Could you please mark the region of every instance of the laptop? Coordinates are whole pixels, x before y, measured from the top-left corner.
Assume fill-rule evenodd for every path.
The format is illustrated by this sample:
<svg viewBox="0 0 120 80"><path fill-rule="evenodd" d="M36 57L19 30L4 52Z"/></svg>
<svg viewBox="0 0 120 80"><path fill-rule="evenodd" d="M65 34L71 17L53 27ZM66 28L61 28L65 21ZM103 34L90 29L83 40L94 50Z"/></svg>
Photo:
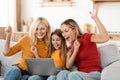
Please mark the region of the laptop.
<svg viewBox="0 0 120 80"><path fill-rule="evenodd" d="M57 73L56 66L55 68L54 62L52 58L29 58L25 59L25 60L28 67L28 72L32 75L39 75L46 76L53 75Z"/></svg>

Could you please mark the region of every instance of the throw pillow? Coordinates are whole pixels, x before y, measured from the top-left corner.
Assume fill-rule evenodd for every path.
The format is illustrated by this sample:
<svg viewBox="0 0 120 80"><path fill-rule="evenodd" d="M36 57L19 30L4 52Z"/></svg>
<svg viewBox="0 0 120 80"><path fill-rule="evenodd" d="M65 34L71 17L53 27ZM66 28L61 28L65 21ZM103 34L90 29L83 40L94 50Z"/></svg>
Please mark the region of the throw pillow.
<svg viewBox="0 0 120 80"><path fill-rule="evenodd" d="M119 49L118 49L117 45L111 43L109 44L103 45L98 47L99 52L100 54L101 64L103 68L116 61L120 59Z"/></svg>

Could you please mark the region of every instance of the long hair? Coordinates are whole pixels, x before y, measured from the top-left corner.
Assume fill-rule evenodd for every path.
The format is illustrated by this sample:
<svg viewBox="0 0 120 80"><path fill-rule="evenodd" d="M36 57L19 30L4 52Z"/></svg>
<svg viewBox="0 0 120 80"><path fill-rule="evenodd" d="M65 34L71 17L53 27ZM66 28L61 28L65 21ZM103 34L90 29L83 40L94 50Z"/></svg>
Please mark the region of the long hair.
<svg viewBox="0 0 120 80"><path fill-rule="evenodd" d="M52 44L52 37L54 34L60 37L61 41L60 54L59 56L61 59L62 53L64 57L64 62L66 57L67 51L67 49L66 42L63 36L62 35L61 30L60 29L56 29L55 31L51 33L50 39L50 43L49 56L51 56L51 55L55 50L55 49Z"/></svg>
<svg viewBox="0 0 120 80"><path fill-rule="evenodd" d="M29 32L30 44L32 45L36 45L37 41L37 37L35 35L36 30L40 23L46 24L45 25L46 27L48 31L47 31L46 35L43 40L44 40L45 44L47 47L48 49L49 45L49 38L51 30L50 27L51 29L51 27L48 21L46 21L48 20L42 17L38 17L31 25L30 30L29 28Z"/></svg>
<svg viewBox="0 0 120 80"><path fill-rule="evenodd" d="M65 20L65 21L61 23L61 27L63 24L70 26L69 27L76 30L76 37L77 39L81 37L82 36L82 32L79 26L75 20L71 19L69 19Z"/></svg>

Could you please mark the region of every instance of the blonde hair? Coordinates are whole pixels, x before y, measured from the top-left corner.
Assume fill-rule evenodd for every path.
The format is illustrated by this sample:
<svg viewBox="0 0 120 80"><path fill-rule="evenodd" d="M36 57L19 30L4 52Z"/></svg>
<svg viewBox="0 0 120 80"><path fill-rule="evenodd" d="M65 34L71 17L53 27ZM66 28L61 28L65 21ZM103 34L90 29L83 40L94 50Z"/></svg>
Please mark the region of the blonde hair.
<svg viewBox="0 0 120 80"><path fill-rule="evenodd" d="M68 19L64 21L61 25L62 27L63 24L67 25L71 28L76 30L76 38L80 38L82 36L82 32L79 26L75 20L71 19Z"/></svg>
<svg viewBox="0 0 120 80"><path fill-rule="evenodd" d="M61 40L60 54L59 56L61 59L63 53L64 59L65 62L66 55L68 50L67 49L65 38L63 37L60 29L56 29L55 31L51 33L50 39L50 43L49 56L51 56L51 55L55 50L55 49L52 44L52 36L55 35L59 36Z"/></svg>
<svg viewBox="0 0 120 80"><path fill-rule="evenodd" d="M49 38L51 30L50 27L51 29L51 27L48 21L46 21L48 20L42 17L38 17L35 21L32 22L34 23L32 23L30 28L29 31L30 44L32 45L36 45L37 41L37 37L35 35L36 30L40 23L45 24L46 28L47 28L47 32L46 35L43 40L44 40L47 47L48 49L49 45Z"/></svg>

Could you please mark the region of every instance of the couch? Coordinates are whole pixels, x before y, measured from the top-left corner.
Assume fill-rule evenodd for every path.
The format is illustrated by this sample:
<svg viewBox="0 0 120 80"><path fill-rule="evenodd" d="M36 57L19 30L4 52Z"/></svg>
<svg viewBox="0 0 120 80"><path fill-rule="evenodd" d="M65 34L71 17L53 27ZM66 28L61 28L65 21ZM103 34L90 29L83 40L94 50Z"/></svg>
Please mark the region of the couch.
<svg viewBox="0 0 120 80"><path fill-rule="evenodd" d="M99 54L100 52L101 65L103 68L102 72L101 73L101 80L120 80L120 74L119 76L120 72L120 42L118 41L113 42L115 41L107 41L109 42L102 44L98 44L97 47L98 45ZM7 67L16 62L21 56L21 52L19 52L19 53L15 55L10 57L6 57L2 55L2 51L5 43L5 40L1 40L0 38L0 60L2 65L1 68L1 73L0 80L3 80L4 73ZM15 44L13 43L15 42L11 42L11 45Z"/></svg>
<svg viewBox="0 0 120 80"><path fill-rule="evenodd" d="M0 40L0 57L1 65L0 68L1 68L0 72L1 70L0 74L1 72L0 76L0 80L3 80L4 73L7 67L11 65L12 64L16 63L21 56L21 52L19 52L16 54L12 56L8 57L7 57L2 54L5 42L5 40L1 39ZM11 47L14 43L16 42L11 42Z"/></svg>

